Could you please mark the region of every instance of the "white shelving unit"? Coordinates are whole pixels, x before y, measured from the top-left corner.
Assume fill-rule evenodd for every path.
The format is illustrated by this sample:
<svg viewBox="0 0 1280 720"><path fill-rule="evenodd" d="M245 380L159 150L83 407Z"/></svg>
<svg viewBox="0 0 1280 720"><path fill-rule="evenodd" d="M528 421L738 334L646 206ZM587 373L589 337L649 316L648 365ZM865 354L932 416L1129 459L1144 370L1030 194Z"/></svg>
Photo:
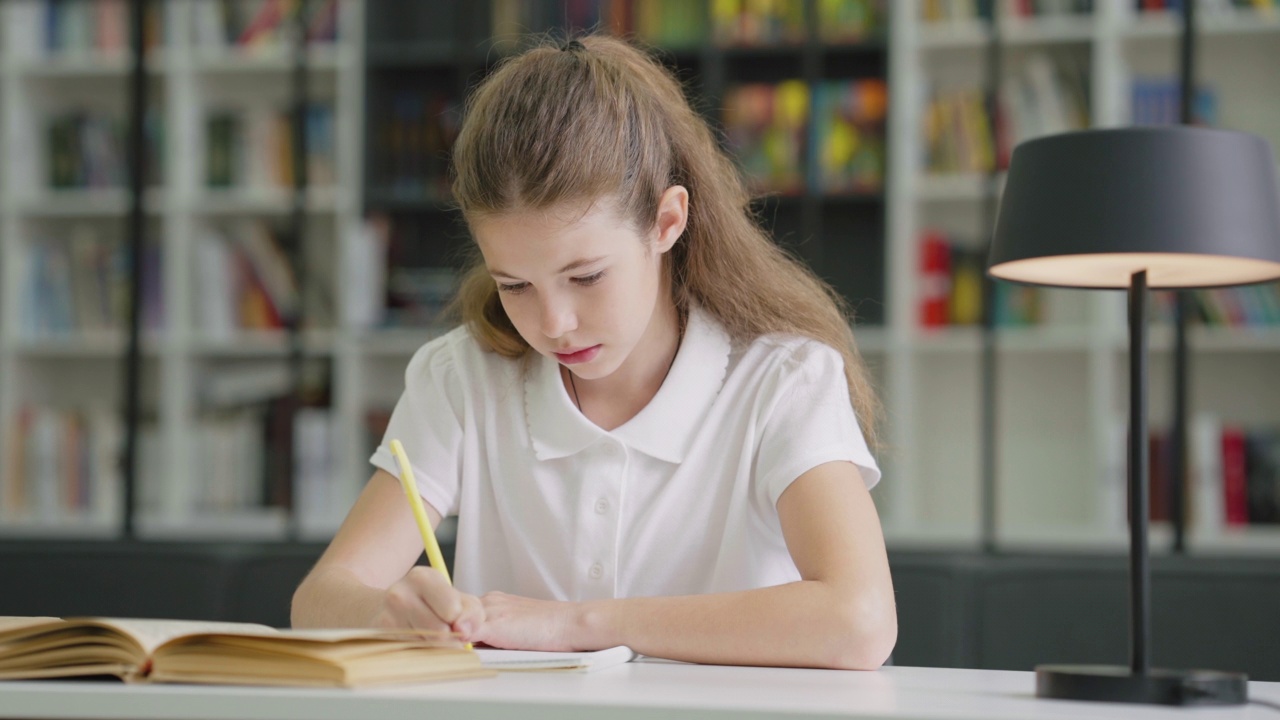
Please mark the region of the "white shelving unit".
<svg viewBox="0 0 1280 720"><path fill-rule="evenodd" d="M248 54L212 50L196 41L197 0L165 0L163 46L149 52L150 102L163 115L165 128L164 186L147 191L148 235L162 244L163 331L143 335L144 419L158 438L159 464L142 479L159 487L157 510L137 517L140 536L159 539L285 539L287 518L273 509L217 513L198 510L192 502L202 409L198 397L203 375L219 365L254 363L279 366L286 362L290 340L280 332L245 332L227 340L207 336L197 327L194 236L202 227L249 218L285 221L293 209L291 187L211 190L204 183L205 111L215 107L287 107L294 55L288 46L261 47ZM129 199L125 187L87 190L49 190L43 122L50 112L86 108L105 110L123 119L131 64L127 52L106 56L93 51L50 57L39 43L22 48L8 42L0 53L0 130L5 162L0 178L0 253L3 324L0 334L0 436L13 434L16 410L29 403L79 411L92 405L117 413L122 404L124 331L32 336L22 332L20 319L26 283L22 273L25 247L37 234L59 236L78 224L90 224L105 238L124 238ZM309 49L309 96L334 103L336 184L309 191L306 253L327 253L333 268L339 267L345 235L360 222L363 91L363 2L341 0L337 43L318 43ZM332 505L346 508L359 490L363 461L350 439L358 431L360 344L341 324L342 308L334 307L335 326L304 331L305 356L331 362L334 376ZM0 537L115 537L122 527L117 513L93 513L93 520L58 511L7 512L0 499ZM0 5L0 24L7 39L25 31L41 38L43 16L23 0ZM305 538L326 539L341 521L342 511L299 516L300 534ZM343 301L334 278L328 277L335 303Z"/></svg>
<svg viewBox="0 0 1280 720"><path fill-rule="evenodd" d="M923 172L922 110L930 84L981 86L989 29L977 22L933 27L920 21L918 0L900 0L890 6L890 167L887 192L887 325L857 333L886 407L884 482L875 492L891 547L966 547L979 541L981 335L975 328L923 329L918 324L918 244L921 227L938 226L977 240L984 231L989 179L978 175L932 176ZM152 94L166 123L166 184L147 193L148 228L163 246L164 331L144 336L144 409L150 425L160 433L161 512L139 518L139 531L147 537L170 539L284 539L287 519L268 510L220 515L198 512L192 507L202 378L213 368L254 364L278 367L286 361L289 340L279 333L244 333L229 340L209 337L196 324L194 237L206 226L247 218L286 219L292 207L289 189L211 191L203 185L204 109L220 103L281 103L287 97L292 58L287 49L244 56L205 52L192 38L198 0L166 0L166 44L148 59ZM1019 549L1123 550L1126 535L1114 522L1119 475L1112 459L1117 420L1125 417L1126 351L1123 293L1060 291L1046 294L1047 324L998 332L998 530L1002 546ZM130 63L124 57L32 57L5 43L0 49L0 438L11 436L16 409L27 403L118 408L123 376L124 333L106 332L67 337L27 337L20 332L23 248L34 234L65 232L78 223L93 223L107 237L123 237L129 200L124 190L47 191L42 117L70 106L104 107L123 116ZM332 367L333 477L330 512L298 517L302 538L327 540L370 472L364 440L366 412L395 403L409 356L441 329L377 331L346 325L346 287L335 288L335 325L304 331L305 353ZM1128 1L1098 0L1094 15L1002 23L998 30L1009 67L1031 52L1050 51L1087 64L1093 125L1127 125L1132 77L1176 75L1177 18L1135 16ZM337 184L309 192L307 244L340 266L361 218L364 93L364 3L342 0L338 44L310 49L312 95L334 101ZM1256 14L1203 14L1198 74L1219 91L1221 125L1263 134L1280 150L1280 106L1267 75L1280 61L1280 19ZM1280 422L1280 331L1200 328L1192 332L1194 408L1247 422ZM0 537L113 537L120 531L115 517L7 516L0 497ZM1269 553L1280 550L1280 532L1254 528L1242 533L1193 534L1196 551ZM1155 326L1152 338L1152 419L1167 418L1168 330ZM20 20L19 1L0 3L0 27ZM1167 528L1155 528L1154 544L1167 543Z"/></svg>
<svg viewBox="0 0 1280 720"><path fill-rule="evenodd" d="M886 481L878 496L891 547L976 546L980 539L980 423L981 335L975 328L924 329L917 324L919 231L927 225L977 239L986 231L987 177L970 175L932 176L922 168L923 111L930 87L982 86L990 31L982 22L925 24L918 2L891 3L890 79L892 139L888 223L891 296L886 401L892 433L884 459ZM999 329L997 336L997 542L1006 549L1124 550L1128 544L1123 525L1123 465L1114 464L1115 444L1127 413L1127 346L1123 292L1053 291L1045 295L1047 321L1039 327ZM1092 126L1129 125L1131 81L1139 77L1176 78L1180 17L1138 15L1128 2L1096 1L1093 15L1002 21L997 29L1008 68L1031 52L1043 51L1087 62ZM1217 13L1201 11L1197 78L1217 89L1221 126L1264 135L1280 153L1280 104L1263 74L1280 62L1280 24L1275 16L1248 12ZM1209 412L1239 422L1280 424L1280 330L1273 328L1192 328L1192 412ZM1280 536L1266 527L1205 533L1192 526L1189 546L1196 552L1280 552ZM1168 423L1170 328L1152 327L1151 412L1154 425ZM1155 527L1153 546L1168 545L1168 528Z"/></svg>

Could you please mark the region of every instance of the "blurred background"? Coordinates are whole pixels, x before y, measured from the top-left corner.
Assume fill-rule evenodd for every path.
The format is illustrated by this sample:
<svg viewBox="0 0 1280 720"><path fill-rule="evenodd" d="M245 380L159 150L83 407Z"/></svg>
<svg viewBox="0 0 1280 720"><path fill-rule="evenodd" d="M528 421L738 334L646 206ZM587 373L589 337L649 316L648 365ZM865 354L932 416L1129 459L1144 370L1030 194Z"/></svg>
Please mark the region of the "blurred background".
<svg viewBox="0 0 1280 720"><path fill-rule="evenodd" d="M1184 36L1185 0L148 0L136 19L130 0L7 0L0 16L0 614L102 614L224 618L287 625L289 596L361 490L413 350L449 328L440 318L470 241L449 197L448 156L468 91L499 61L536 41L596 31L636 38L675 72L754 188L759 221L851 302L857 339L885 405L884 481L873 492L885 527L900 605L899 664L1028 669L1037 662L1125 662L1127 340L1124 293L1052 291L986 281L984 257L1011 147L1036 135L1094 127L1190 122L1263 135L1280 154L1280 7L1275 0L1199 0L1192 35ZM1176 363L1172 296L1155 293L1151 392L1155 663L1250 672L1257 679L1280 680L1280 650L1274 645L1280 589L1280 287L1267 285L1187 294L1186 443L1171 434ZM1190 66L1195 81L1182 113L1182 73Z"/></svg>

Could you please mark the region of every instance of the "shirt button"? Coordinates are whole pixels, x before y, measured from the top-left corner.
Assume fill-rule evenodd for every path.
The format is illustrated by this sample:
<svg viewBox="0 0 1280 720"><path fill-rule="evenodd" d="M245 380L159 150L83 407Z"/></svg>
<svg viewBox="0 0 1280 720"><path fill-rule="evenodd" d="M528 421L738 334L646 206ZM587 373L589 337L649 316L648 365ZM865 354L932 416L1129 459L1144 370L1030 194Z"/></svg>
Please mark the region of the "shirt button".
<svg viewBox="0 0 1280 720"><path fill-rule="evenodd" d="M599 498L595 504L595 512L602 515L608 512L610 505L607 499L603 498Z"/></svg>
<svg viewBox="0 0 1280 720"><path fill-rule="evenodd" d="M600 563L596 563L591 566L589 570L589 574L590 578L595 579L599 579L603 574L603 568Z"/></svg>

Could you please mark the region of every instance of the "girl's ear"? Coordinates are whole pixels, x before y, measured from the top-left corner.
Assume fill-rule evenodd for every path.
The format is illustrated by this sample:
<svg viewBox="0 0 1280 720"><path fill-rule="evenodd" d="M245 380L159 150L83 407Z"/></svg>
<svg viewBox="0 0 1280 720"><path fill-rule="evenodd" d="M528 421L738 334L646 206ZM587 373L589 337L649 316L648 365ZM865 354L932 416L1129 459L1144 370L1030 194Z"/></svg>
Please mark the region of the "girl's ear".
<svg viewBox="0 0 1280 720"><path fill-rule="evenodd" d="M674 185L665 190L659 200L655 229L657 234L651 249L656 253L661 254L669 251L684 232L688 218L688 191L684 186Z"/></svg>

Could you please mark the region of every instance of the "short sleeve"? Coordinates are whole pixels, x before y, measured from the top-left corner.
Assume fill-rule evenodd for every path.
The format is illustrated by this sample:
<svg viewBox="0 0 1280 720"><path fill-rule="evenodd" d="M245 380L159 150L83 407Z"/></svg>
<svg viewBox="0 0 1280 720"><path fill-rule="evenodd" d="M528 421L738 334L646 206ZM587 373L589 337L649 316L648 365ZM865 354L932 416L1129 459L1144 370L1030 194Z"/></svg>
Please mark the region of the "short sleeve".
<svg viewBox="0 0 1280 720"><path fill-rule="evenodd" d="M393 411L383 440L370 458L371 463L398 478L401 472L389 448L391 439L399 439L412 467L419 493L443 516L456 515L461 471L461 455L463 444L463 409L465 405L465 391L456 371L451 334L428 343L417 351L409 363L405 375L405 389Z"/></svg>
<svg viewBox="0 0 1280 720"><path fill-rule="evenodd" d="M851 404L842 356L834 349L822 343L809 341L798 346L779 364L770 397L762 405L768 414L763 420L757 455L756 480L773 505L794 480L807 471L827 462L848 461L857 466L867 487L872 488L880 479L880 470L870 451Z"/></svg>

